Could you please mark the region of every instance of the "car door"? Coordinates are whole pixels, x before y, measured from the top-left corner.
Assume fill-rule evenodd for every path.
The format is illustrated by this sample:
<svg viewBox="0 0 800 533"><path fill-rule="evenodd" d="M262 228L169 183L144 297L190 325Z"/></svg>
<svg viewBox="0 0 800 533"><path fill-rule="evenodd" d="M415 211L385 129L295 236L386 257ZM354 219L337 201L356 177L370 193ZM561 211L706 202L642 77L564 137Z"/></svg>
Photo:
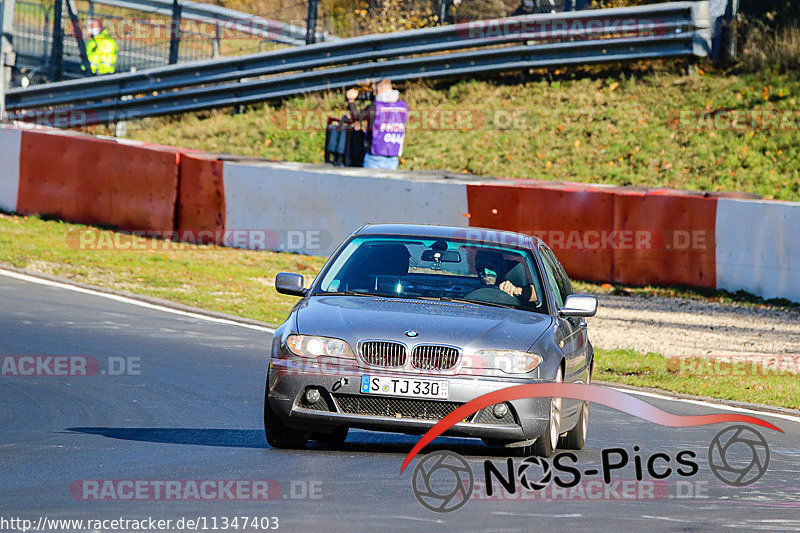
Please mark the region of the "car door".
<svg viewBox="0 0 800 533"><path fill-rule="evenodd" d="M564 343L569 345L569 349L565 351L568 355L565 377L565 381L576 382L588 382L588 371L590 363L590 354L586 320L581 317L559 317L569 332L570 338ZM561 305L574 291L570 280L565 270L552 251L545 246L543 254L553 269L560 296Z"/></svg>
<svg viewBox="0 0 800 533"><path fill-rule="evenodd" d="M586 322L581 318L556 316L556 341L563 351L565 358L564 382L580 382L585 381L583 375L586 367L587 347ZM567 297L574 292L570 281L563 267L549 248L542 244L540 250L547 277L552 287L557 307L562 308Z"/></svg>

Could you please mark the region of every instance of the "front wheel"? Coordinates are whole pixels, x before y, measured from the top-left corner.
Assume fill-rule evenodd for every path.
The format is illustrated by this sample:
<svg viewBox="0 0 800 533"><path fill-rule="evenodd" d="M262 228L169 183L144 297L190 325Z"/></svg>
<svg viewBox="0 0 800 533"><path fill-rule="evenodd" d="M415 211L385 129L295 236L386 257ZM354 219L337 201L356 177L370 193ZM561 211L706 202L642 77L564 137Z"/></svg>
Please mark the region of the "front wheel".
<svg viewBox="0 0 800 533"><path fill-rule="evenodd" d="M283 423L271 407L269 403L268 392L265 392L264 409L264 423L266 439L269 445L274 448L283 449L303 449L309 441L309 434L293 428Z"/></svg>
<svg viewBox="0 0 800 533"><path fill-rule="evenodd" d="M561 422L562 398L551 398L548 423L545 431L543 435L539 437L533 445L534 454L541 457L551 457L556 451L559 439ZM559 366L554 382L560 384L563 380L562 368Z"/></svg>

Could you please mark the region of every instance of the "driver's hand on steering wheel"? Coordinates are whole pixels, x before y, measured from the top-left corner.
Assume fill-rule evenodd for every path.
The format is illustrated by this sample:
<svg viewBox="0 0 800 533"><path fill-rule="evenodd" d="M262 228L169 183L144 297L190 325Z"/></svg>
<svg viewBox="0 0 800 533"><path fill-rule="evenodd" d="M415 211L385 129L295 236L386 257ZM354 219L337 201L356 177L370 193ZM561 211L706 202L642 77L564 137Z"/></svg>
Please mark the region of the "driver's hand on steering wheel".
<svg viewBox="0 0 800 533"><path fill-rule="evenodd" d="M509 281L506 280L499 285L499 289L507 293L512 296L516 297L522 294L523 289L516 286Z"/></svg>
<svg viewBox="0 0 800 533"><path fill-rule="evenodd" d="M522 303L538 304L538 298L532 285L530 285L521 288L516 286L509 281L506 280L499 285L499 289L514 297L519 297Z"/></svg>

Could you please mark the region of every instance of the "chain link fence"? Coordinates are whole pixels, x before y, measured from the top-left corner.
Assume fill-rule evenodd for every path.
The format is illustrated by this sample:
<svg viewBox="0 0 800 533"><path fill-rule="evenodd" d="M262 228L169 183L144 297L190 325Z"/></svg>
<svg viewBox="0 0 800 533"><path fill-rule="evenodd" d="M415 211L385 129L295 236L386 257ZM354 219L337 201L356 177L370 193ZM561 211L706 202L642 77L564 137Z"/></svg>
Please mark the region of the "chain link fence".
<svg viewBox="0 0 800 533"><path fill-rule="evenodd" d="M92 5L76 10L85 40L90 36L86 22L91 19L99 19L117 42L119 52L117 70L124 71L162 66L168 63L170 36L170 20L157 18L143 13L130 13L123 9L111 10ZM48 64L42 58L48 58L52 52L54 25L54 2L45 3L26 0L17 0L15 12L14 45L17 57L17 67L30 77L48 76ZM82 76L81 57L75 31L69 16L62 16L61 25L64 36L63 47L63 67L65 76ZM186 60L213 57L214 44L211 37L187 30L185 34L186 40L180 51L179 60Z"/></svg>
<svg viewBox="0 0 800 533"><path fill-rule="evenodd" d="M22 83L37 83L53 79L82 77L87 74L83 69L77 36L65 2L61 19L63 46L62 71L58 74L53 71L53 51L55 12L55 0L15 0L14 16L15 85ZM117 73L168 65L173 28L171 17L148 12L108 6L94 1L85 0L73 2L84 41L90 38L88 23L92 20L99 20L118 44ZM238 31L232 25L204 23L184 18L180 24L180 45L177 60L184 61L257 52L282 46L274 42L258 38L249 33Z"/></svg>

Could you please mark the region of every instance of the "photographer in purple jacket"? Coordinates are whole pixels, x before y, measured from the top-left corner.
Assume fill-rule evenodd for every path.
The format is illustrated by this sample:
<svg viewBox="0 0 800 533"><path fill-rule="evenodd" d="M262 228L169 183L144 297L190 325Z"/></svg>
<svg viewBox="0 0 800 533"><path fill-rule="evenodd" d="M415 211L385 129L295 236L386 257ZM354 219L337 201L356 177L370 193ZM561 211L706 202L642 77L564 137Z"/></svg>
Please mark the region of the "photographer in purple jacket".
<svg viewBox="0 0 800 533"><path fill-rule="evenodd" d="M404 101L399 99L399 91L392 89L391 80L383 79L375 85L374 102L363 109L358 110L356 104L359 93L358 89L349 89L346 93L349 111L354 122L360 125L365 118L368 122L366 129L365 144L364 168L397 169L399 164L399 157L402 153L406 125L409 111L408 106Z"/></svg>

